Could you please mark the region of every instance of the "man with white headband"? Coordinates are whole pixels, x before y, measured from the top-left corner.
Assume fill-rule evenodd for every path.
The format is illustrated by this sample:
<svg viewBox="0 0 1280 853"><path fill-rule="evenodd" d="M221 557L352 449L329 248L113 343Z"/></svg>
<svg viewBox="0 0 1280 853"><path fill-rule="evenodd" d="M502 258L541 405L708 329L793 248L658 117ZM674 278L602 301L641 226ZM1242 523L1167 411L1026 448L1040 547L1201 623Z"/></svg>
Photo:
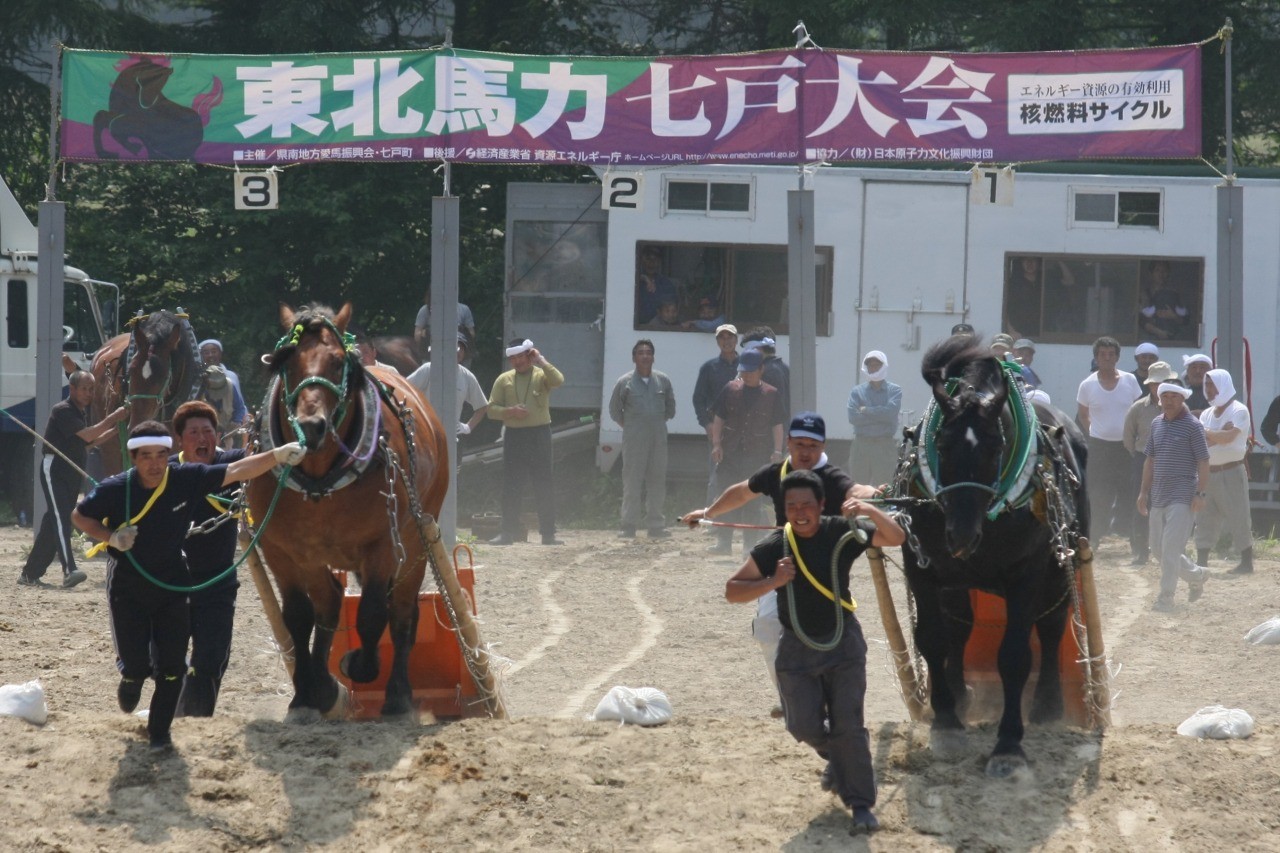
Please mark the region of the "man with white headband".
<svg viewBox="0 0 1280 853"><path fill-rule="evenodd" d="M182 550L194 514L205 501L205 496L233 483L254 478L279 465L297 465L307 452L295 442L227 464L170 463L173 441L167 426L147 420L132 428L127 446L133 469L104 480L79 503L72 515L74 525L89 537L107 545L107 595L118 668L122 678L116 695L122 712L133 713L148 675L156 680L147 726L152 749L172 749L170 728L183 683L189 627L187 590L192 581Z"/></svg>
<svg viewBox="0 0 1280 853"><path fill-rule="evenodd" d="M504 352L512 368L496 378L489 398L488 417L504 423L503 456L502 532L489 543L496 545L510 545L519 536L521 499L525 481L529 480L537 495L536 506L543 545L563 545L556 537L550 418L550 392L564 383L564 375L546 359L530 340L518 338L511 341Z"/></svg>
<svg viewBox="0 0 1280 853"><path fill-rule="evenodd" d="M892 477L897 461L898 423L902 402L902 390L900 386L887 380L888 372L887 356L881 351L872 349L863 357L861 371L867 380L851 389L847 404L847 417L854 430L848 458L848 473L856 482L877 485L887 483Z"/></svg>
<svg viewBox="0 0 1280 853"><path fill-rule="evenodd" d="M1144 452L1154 419L1160 416L1162 412L1157 387L1164 382L1176 382L1178 378L1176 371L1168 364L1162 361L1155 361L1149 366L1144 386L1148 393L1133 403L1126 415L1122 440L1126 450L1130 455L1132 488L1135 495L1140 491L1146 459ZM1130 537L1131 557L1130 566L1142 566L1148 562L1150 555L1149 525L1140 518L1134 521Z"/></svg>
<svg viewBox="0 0 1280 853"><path fill-rule="evenodd" d="M1189 390L1172 381L1160 383L1157 390L1162 415L1154 419L1144 452L1146 457L1140 491L1136 501L1137 511L1144 516L1149 516L1151 545L1160 553L1161 571L1160 592L1153 609L1159 612L1173 612L1178 579L1186 579L1190 588L1188 600L1192 603L1201 597L1208 570L1192 563L1185 555L1185 548L1191 536L1195 513L1202 509L1209 472L1209 453L1203 427L1185 406Z"/></svg>
<svg viewBox="0 0 1280 853"><path fill-rule="evenodd" d="M1191 392L1187 405L1192 414L1198 416L1209 407L1209 401L1203 390L1204 377L1213 366L1212 360L1206 354L1198 353L1190 356L1183 356L1184 373L1183 383Z"/></svg>
<svg viewBox="0 0 1280 853"><path fill-rule="evenodd" d="M1212 549L1225 529L1231 536L1233 549L1240 553L1240 563L1227 573L1236 576L1253 573L1253 548L1247 472L1244 465L1248 439L1251 433L1251 418L1247 407L1237 399L1233 381L1228 371L1221 369L1207 371L1204 382L1204 390L1210 406L1199 415L1209 448L1209 474L1204 508L1197 514L1195 536L1197 563L1207 567Z"/></svg>

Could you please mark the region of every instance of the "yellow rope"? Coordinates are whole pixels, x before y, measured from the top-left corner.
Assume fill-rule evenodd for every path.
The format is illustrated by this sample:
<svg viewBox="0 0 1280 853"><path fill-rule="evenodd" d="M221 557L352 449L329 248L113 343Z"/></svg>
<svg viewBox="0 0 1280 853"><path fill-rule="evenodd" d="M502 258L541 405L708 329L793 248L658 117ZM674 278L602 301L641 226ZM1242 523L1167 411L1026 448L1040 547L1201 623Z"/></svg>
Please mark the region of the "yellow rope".
<svg viewBox="0 0 1280 853"><path fill-rule="evenodd" d="M166 466L161 482L141 510L129 521L120 525L117 529L136 524L145 516L166 488L169 470ZM86 557L93 557L107 548L109 542L105 541L96 544L86 552Z"/></svg>
<svg viewBox="0 0 1280 853"><path fill-rule="evenodd" d="M796 564L804 576L812 585L816 589L829 600L835 601L836 597L834 593L815 578L806 565L802 557L790 522L788 522L784 528ZM852 597L847 601L840 599L840 603L847 611L852 612L856 611L857 605Z"/></svg>

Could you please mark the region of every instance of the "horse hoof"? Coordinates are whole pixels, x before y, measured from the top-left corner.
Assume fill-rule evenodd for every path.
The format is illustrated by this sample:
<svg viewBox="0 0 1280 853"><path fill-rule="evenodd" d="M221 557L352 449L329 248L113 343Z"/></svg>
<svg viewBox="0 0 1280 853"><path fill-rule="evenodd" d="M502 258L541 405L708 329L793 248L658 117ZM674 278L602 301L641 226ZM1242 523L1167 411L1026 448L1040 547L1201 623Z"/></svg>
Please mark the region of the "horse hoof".
<svg viewBox="0 0 1280 853"><path fill-rule="evenodd" d="M963 729L932 729L930 733L929 749L940 758L949 759L957 758L965 753L967 745L967 736Z"/></svg>
<svg viewBox="0 0 1280 853"><path fill-rule="evenodd" d="M317 709L308 707L297 707L288 709L284 722L289 725L308 725L318 722L321 718L320 713Z"/></svg>
<svg viewBox="0 0 1280 853"><path fill-rule="evenodd" d="M335 681L337 688L335 701L329 709L320 715L324 720L340 720L347 719L351 713L351 693L345 685Z"/></svg>
<svg viewBox="0 0 1280 853"><path fill-rule="evenodd" d="M1024 756L1012 754L992 755L986 766L986 774L989 778L998 779L1006 779L1022 773L1028 770L1028 765Z"/></svg>

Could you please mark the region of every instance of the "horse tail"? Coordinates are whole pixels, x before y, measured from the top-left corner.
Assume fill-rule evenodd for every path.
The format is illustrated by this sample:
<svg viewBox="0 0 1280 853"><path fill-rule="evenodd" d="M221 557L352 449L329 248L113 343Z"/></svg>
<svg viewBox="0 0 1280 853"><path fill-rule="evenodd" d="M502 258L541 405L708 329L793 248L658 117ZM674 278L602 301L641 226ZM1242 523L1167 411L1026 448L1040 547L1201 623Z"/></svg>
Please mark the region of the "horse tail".
<svg viewBox="0 0 1280 853"><path fill-rule="evenodd" d="M197 94L192 103L192 108L200 118L202 126L208 126L211 116L211 110L223 101L223 87L219 77L212 77L212 83L209 92Z"/></svg>

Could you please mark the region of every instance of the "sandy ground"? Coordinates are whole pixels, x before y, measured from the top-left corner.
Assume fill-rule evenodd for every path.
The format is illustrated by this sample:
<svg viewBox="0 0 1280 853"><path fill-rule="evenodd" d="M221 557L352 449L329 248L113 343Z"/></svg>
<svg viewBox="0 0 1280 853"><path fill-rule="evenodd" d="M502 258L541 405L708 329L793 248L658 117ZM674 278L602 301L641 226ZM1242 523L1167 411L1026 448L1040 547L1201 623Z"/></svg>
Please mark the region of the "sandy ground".
<svg viewBox="0 0 1280 853"><path fill-rule="evenodd" d="M832 850L1272 850L1280 833L1280 679L1275 678L1280 647L1250 647L1242 639L1247 629L1280 612L1280 563L1267 556L1253 577L1225 581L1221 561L1202 601L1167 615L1151 612L1157 569L1130 569L1120 543L1103 543L1097 564L1101 614L1115 674L1113 724L1103 735L1064 726L1030 729L1026 743L1033 767L1015 780L987 780L982 763L995 738L989 726L970 731L967 752L944 758L929 751L927 725L910 722L897 688L864 562L857 567L861 618L870 642L868 718L879 785L882 832L869 838L848 836L848 813L818 787L821 762L768 715L773 703L759 652L749 636L752 607L726 605L721 590L737 561L705 556L706 536L680 530L668 542L620 541L610 532L565 532L561 549L530 545L479 549L477 586L484 638L510 661L503 679L510 721L283 724L290 688L251 583L242 587L233 658L216 718L175 722L176 754L156 759L146 748L141 722L115 708L115 675L100 562L85 563L91 579L72 591L14 586L30 530L0 530L0 574L10 593L0 601L0 683L42 681L50 712L46 726L0 717L0 849L79 851L158 847L168 850ZM617 685L660 687L675 705L674 722L652 730L584 719L608 689ZM1258 731L1246 741L1201 741L1176 735L1175 726L1198 708L1215 702L1248 710Z"/></svg>

